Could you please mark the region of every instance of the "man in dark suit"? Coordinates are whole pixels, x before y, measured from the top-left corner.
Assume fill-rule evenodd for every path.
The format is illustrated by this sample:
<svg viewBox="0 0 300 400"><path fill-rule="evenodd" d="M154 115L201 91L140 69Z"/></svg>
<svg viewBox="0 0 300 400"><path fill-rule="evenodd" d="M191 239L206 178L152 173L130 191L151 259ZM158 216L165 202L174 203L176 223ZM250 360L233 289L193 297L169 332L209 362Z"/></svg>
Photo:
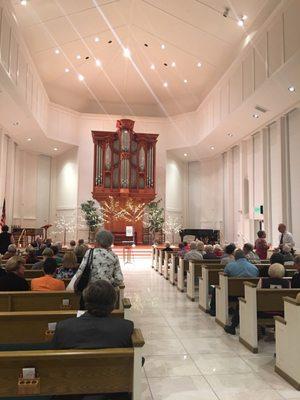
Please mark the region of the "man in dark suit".
<svg viewBox="0 0 300 400"><path fill-rule="evenodd" d="M75 348L86 349L129 347L132 347L131 337L134 327L133 322L125 319L113 317L110 315L114 308L116 301L116 292L113 286L109 282L100 280L89 284L87 288L83 291L83 298L87 312L78 318L70 318L58 323L55 332L53 340L53 345L55 349L73 349Z"/></svg>

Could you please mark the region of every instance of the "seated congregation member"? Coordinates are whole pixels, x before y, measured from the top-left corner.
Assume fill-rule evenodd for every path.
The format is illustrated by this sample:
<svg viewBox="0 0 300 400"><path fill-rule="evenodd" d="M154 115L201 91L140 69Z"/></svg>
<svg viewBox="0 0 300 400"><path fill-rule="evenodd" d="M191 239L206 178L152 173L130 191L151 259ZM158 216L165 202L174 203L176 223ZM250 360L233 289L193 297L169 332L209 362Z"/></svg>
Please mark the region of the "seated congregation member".
<svg viewBox="0 0 300 400"><path fill-rule="evenodd" d="M17 248L14 244L10 244L8 247L8 248L7 252L3 255L2 260L7 260L11 258L12 257L17 255Z"/></svg>
<svg viewBox="0 0 300 400"><path fill-rule="evenodd" d="M203 255L203 259L217 259L221 258L217 256L214 251L214 247L211 245L206 245L205 248L205 252L207 252Z"/></svg>
<svg viewBox="0 0 300 400"><path fill-rule="evenodd" d="M203 260L203 256L202 255L197 249L197 243L194 241L190 243L190 250L184 254L184 260L191 261L196 261Z"/></svg>
<svg viewBox="0 0 300 400"><path fill-rule="evenodd" d="M34 264L39 261L36 255L36 250L32 246L28 246L26 249L26 252L27 254L25 258L26 264Z"/></svg>
<svg viewBox="0 0 300 400"><path fill-rule="evenodd" d="M250 261L259 261L260 258L259 257L253 250L254 249L252 244L250 243L245 243L243 247L244 255L245 253L245 258L249 260Z"/></svg>
<svg viewBox="0 0 300 400"><path fill-rule="evenodd" d="M231 243L225 247L225 251L223 257L222 255L220 263L221 265L225 265L228 263L232 261L234 261L234 253L236 249L236 248L235 244Z"/></svg>
<svg viewBox="0 0 300 400"><path fill-rule="evenodd" d="M76 244L75 240L71 240L69 244L69 249L71 250L75 250Z"/></svg>
<svg viewBox="0 0 300 400"><path fill-rule="evenodd" d="M179 247L178 256L183 258L186 252L186 250L184 244L185 243L179 243L178 246Z"/></svg>
<svg viewBox="0 0 300 400"><path fill-rule="evenodd" d="M284 265L284 259L282 253L278 252L279 251L274 251L270 258L270 264L279 263L283 265Z"/></svg>
<svg viewBox="0 0 300 400"><path fill-rule="evenodd" d="M85 245L83 239L79 239L78 241L78 245L75 247L75 251L74 249L77 259L78 263L82 263L80 262L82 261L84 256L88 249L88 246Z"/></svg>
<svg viewBox="0 0 300 400"><path fill-rule="evenodd" d="M25 267L25 261L22 257L14 256L7 261L5 267L6 271L6 275L2 276L0 279L0 291L25 291L29 290L29 285L24 277Z"/></svg>
<svg viewBox="0 0 300 400"><path fill-rule="evenodd" d="M90 252L93 252L93 256L91 272L90 282L95 282L99 280L105 280L109 282L114 286L119 286L124 280L120 265L118 256L111 250L114 238L111 232L106 230L101 230L96 233L95 240L96 241L94 249L89 249L86 253L80 265L77 274L76 272L77 277L81 275L87 264L89 257Z"/></svg>
<svg viewBox="0 0 300 400"><path fill-rule="evenodd" d="M256 239L254 248L255 248L257 254L261 260L266 260L267 258L267 253L270 246L267 242L266 239L266 232L261 230L257 232L257 234L258 238Z"/></svg>
<svg viewBox="0 0 300 400"><path fill-rule="evenodd" d="M289 288L289 280L285 279L284 280L285 273L285 269L283 265L278 263L275 263L269 266L268 273L269 277L263 278L261 278L257 286L266 289L271 289L278 288L280 289L285 288Z"/></svg>
<svg viewBox="0 0 300 400"><path fill-rule="evenodd" d="M45 261L50 258L50 259L54 257L54 253L53 253L52 249L48 248L45 248L42 254L43 258L43 260L41 260L34 264L32 267L33 270L42 269Z"/></svg>
<svg viewBox="0 0 300 400"><path fill-rule="evenodd" d="M294 263L294 257L291 251L291 247L288 245L284 245L282 248L282 253L283 257L284 265L293 265Z"/></svg>
<svg viewBox="0 0 300 400"><path fill-rule="evenodd" d="M56 261L57 265L60 265L62 262L62 257L59 253L59 247L55 245L51 245L51 250L52 250L54 255L53 257Z"/></svg>
<svg viewBox="0 0 300 400"><path fill-rule="evenodd" d="M56 278L61 280L66 279L71 279L76 273L78 268L77 259L76 255L75 255L74 251L68 250L65 254L62 261L62 266L57 270L56 274Z"/></svg>
<svg viewBox="0 0 300 400"><path fill-rule="evenodd" d="M260 274L258 268L247 260L244 251L239 249L235 251L235 261L231 262L226 265L224 269L224 273L231 277L256 277ZM237 302L236 307L232 317L231 324L224 327L224 330L228 333L235 335L236 331L236 328L239 324L239 306L237 298Z"/></svg>
<svg viewBox="0 0 300 400"><path fill-rule="evenodd" d="M36 241L34 241L31 243L32 247L33 247L38 250L41 246L42 246L43 242L42 238L39 236L37 236L35 240Z"/></svg>
<svg viewBox="0 0 300 400"><path fill-rule="evenodd" d="M173 249L171 247L171 243L168 241L166 241L165 243L165 247L161 250L164 251L173 251Z"/></svg>
<svg viewBox="0 0 300 400"><path fill-rule="evenodd" d="M221 258L223 255L223 251L220 245L219 244L215 244L214 247L214 254L219 258Z"/></svg>
<svg viewBox="0 0 300 400"><path fill-rule="evenodd" d="M37 278L32 279L31 282L31 290L34 291L64 291L65 289L64 281L54 278L57 269L57 265L55 259L51 258L48 258L44 263L43 267L45 275L45 276Z"/></svg>
<svg viewBox="0 0 300 400"><path fill-rule="evenodd" d="M294 266L297 270L297 271L292 278L291 284L291 288L300 288L300 256L296 256L294 260Z"/></svg>
<svg viewBox="0 0 300 400"><path fill-rule="evenodd" d="M202 257L203 256L206 254L205 250L205 246L203 242L198 240L197 242L196 240L197 246L197 251L201 253Z"/></svg>
<svg viewBox="0 0 300 400"><path fill-rule="evenodd" d="M1 228L0 239L0 254L4 255L7 251L10 244L14 244L14 239L12 234L10 233L9 232L9 228L7 225L3 225Z"/></svg>
<svg viewBox="0 0 300 400"><path fill-rule="evenodd" d="M78 318L69 318L63 321L58 322L53 339L54 348L59 349L72 349L76 348L87 349L108 348L129 347L132 345L131 338L133 331L133 322L122 318L111 317L111 313L115 307L117 297L115 289L110 283L105 280L99 280L90 284L83 290L83 298L85 305L87 311Z"/></svg>

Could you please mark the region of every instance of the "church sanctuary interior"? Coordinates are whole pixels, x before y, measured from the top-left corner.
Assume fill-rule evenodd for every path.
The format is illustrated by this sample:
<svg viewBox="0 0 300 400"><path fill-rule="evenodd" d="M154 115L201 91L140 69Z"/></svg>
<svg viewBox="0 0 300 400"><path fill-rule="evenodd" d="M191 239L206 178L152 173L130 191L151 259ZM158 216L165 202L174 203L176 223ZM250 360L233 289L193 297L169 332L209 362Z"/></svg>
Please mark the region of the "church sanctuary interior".
<svg viewBox="0 0 300 400"><path fill-rule="evenodd" d="M300 400L300 70L300 0L0 0L0 400Z"/></svg>

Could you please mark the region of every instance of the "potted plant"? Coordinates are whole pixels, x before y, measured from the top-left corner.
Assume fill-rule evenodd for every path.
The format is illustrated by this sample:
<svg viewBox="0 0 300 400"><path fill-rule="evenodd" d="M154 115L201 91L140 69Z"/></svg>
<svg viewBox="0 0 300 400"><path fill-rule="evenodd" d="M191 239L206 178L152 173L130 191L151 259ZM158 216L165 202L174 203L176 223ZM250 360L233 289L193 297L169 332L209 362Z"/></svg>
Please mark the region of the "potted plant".
<svg viewBox="0 0 300 400"><path fill-rule="evenodd" d="M148 204L146 208L144 225L148 229L152 239L152 242L161 242L162 230L165 219L164 218L164 209L161 205L161 199L160 199L155 201L153 201Z"/></svg>
<svg viewBox="0 0 300 400"><path fill-rule="evenodd" d="M98 228L100 228L103 224L103 219L101 211L96 205L95 201L93 200L88 200L85 202L81 203L80 207L89 230L89 242L94 241L95 234Z"/></svg>

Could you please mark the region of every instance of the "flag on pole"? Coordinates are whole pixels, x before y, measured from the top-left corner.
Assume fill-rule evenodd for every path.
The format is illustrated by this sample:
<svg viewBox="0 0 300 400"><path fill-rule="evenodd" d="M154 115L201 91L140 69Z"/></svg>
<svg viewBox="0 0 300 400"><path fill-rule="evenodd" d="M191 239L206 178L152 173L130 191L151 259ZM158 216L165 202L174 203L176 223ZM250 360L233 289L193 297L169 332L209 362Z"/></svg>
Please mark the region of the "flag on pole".
<svg viewBox="0 0 300 400"><path fill-rule="evenodd" d="M6 211L5 198L3 202L2 213L0 223L0 225L1 227L6 224Z"/></svg>

